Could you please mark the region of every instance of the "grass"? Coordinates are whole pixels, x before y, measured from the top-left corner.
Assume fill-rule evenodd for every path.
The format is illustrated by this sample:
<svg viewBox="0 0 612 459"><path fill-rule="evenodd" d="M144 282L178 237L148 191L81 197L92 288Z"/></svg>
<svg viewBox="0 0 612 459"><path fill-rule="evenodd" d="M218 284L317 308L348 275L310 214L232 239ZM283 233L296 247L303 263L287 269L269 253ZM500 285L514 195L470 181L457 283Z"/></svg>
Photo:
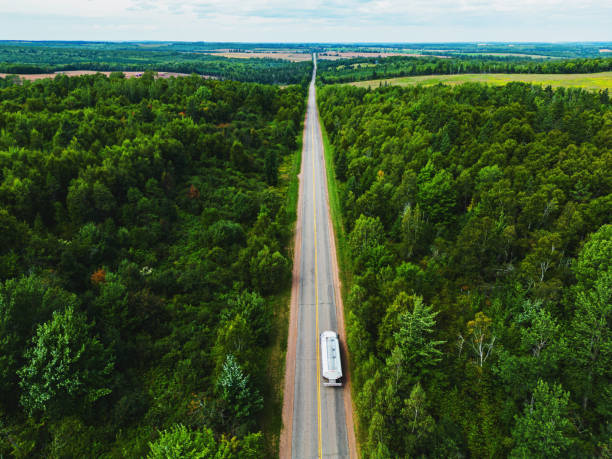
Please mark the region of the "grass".
<svg viewBox="0 0 612 459"><path fill-rule="evenodd" d="M292 222L295 223L297 216L297 210L299 187L299 183L298 176L300 172L301 164L302 142L302 129L301 127L299 138L297 142L297 153L291 158L292 162L288 164L283 164L279 169L279 174L282 179L284 174L290 175L287 191L287 211Z"/></svg>
<svg viewBox="0 0 612 459"><path fill-rule="evenodd" d="M280 293L268 299L270 305L274 313L272 344L266 349L267 371L265 376L266 382L263 395L265 403L262 411L259 416L262 427L266 457L278 457L280 433L282 426L283 387L289 316L289 306L291 291L291 285Z"/></svg>
<svg viewBox="0 0 612 459"><path fill-rule="evenodd" d="M266 350L267 369L264 395L265 404L259 418L262 426L266 457L278 457L280 433L282 426L282 413L284 378L288 334L289 316L289 307L292 287L290 281L287 287L280 293L268 299L274 315L272 343ZM296 153L287 157L279 167L279 182L284 185L280 190L287 193L286 209L289 220L294 226L297 218L297 206L299 187L298 175L301 167L302 137L303 126L301 126L297 144ZM290 238L289 257L293 260L293 246L294 238Z"/></svg>
<svg viewBox="0 0 612 459"><path fill-rule="evenodd" d="M602 73L579 74L468 74L446 75L433 75L395 78L354 82L348 84L360 87L376 88L382 85L412 86L419 85L426 86L440 84L456 85L468 82L475 82L496 85L502 85L512 82L521 82L544 85L554 87L576 87L597 90L612 89L612 72L600 72Z"/></svg>

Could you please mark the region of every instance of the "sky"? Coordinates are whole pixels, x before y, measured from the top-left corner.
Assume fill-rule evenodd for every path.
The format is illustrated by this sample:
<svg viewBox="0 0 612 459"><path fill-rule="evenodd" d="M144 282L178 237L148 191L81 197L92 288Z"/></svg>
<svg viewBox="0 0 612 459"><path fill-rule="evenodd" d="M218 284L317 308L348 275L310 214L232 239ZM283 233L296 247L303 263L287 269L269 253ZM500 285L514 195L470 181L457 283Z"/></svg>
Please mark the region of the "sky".
<svg viewBox="0 0 612 459"><path fill-rule="evenodd" d="M612 41L612 0L307 0L75 0L0 0L0 40L87 40L128 41L133 40L188 41L293 42L369 42L538 41L542 42L575 41Z"/></svg>

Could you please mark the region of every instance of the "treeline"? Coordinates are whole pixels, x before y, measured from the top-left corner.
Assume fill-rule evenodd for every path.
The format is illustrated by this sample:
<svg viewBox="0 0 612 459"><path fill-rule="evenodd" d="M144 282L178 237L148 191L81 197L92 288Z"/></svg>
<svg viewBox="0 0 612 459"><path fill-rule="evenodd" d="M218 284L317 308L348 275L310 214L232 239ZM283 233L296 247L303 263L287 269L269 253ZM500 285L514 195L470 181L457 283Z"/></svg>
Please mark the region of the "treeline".
<svg viewBox="0 0 612 459"><path fill-rule="evenodd" d="M375 91L345 86L330 86L320 89L319 102L323 121L335 151L333 158L352 273L347 305L348 344L354 369L354 392L364 457L530 457L608 457L612 449L612 240L612 106L607 92L542 88L514 82L502 87L467 84L455 87L383 88Z"/></svg>
<svg viewBox="0 0 612 459"><path fill-rule="evenodd" d="M155 80L150 73L138 79L124 79L122 74L54 78L0 89L0 457L177 457L188 453L200 457L261 457L266 455L260 420L266 384L267 349L274 335L274 296L290 284L290 257L287 253L295 211L287 206L288 169L282 177L278 167L293 163L303 116L305 93L300 86L279 87L188 77Z"/></svg>
<svg viewBox="0 0 612 459"><path fill-rule="evenodd" d="M599 57L601 54L600 49L604 49L609 48L610 42L577 42L555 43L536 43L517 42L513 43L452 43L430 44L416 44L415 48L420 50L424 53L443 55L447 55L467 53L476 54L484 53L515 54L521 55L522 54L545 57L550 56L566 58L593 57Z"/></svg>
<svg viewBox="0 0 612 459"><path fill-rule="evenodd" d="M559 57L568 58L591 57L601 57L600 49L611 49L612 42L577 42L555 43L537 43L519 42L509 43L491 42L453 43L445 42L443 43L387 43L383 44L375 43L365 43L352 45L342 44L313 44L314 49L319 51L376 52L397 52L418 53L434 55L455 56L459 54L483 55L492 54L513 56L514 58L535 57Z"/></svg>
<svg viewBox="0 0 612 459"><path fill-rule="evenodd" d="M24 74L33 73L49 73L57 71L75 70L124 71L160 71L207 75L223 79L271 84L306 84L312 71L312 63L307 61L296 63L278 59L234 59L194 52L166 50L162 47L152 48L119 47L101 44L95 48L82 46L64 47L41 44L28 46L4 42L0 44L0 72Z"/></svg>
<svg viewBox="0 0 612 459"><path fill-rule="evenodd" d="M521 73L544 74L566 74L604 72L612 70L612 58L557 60L527 60L509 56L501 57L482 56L478 57L466 55L457 58L409 57L396 56L385 58L362 58L346 60L332 61L319 60L318 65L318 81L323 84L345 83L355 81L408 76L460 74L465 73Z"/></svg>
<svg viewBox="0 0 612 459"><path fill-rule="evenodd" d="M175 41L146 41L120 42L112 41L108 42L100 41L43 41L0 40L0 45L17 46L28 48L44 47L49 48L78 48L86 50L133 50L200 52L207 52L225 50L242 50L251 52L262 51L284 50L310 53L313 48L313 44L305 43L271 43L221 42L197 42ZM555 45L561 48L565 45Z"/></svg>

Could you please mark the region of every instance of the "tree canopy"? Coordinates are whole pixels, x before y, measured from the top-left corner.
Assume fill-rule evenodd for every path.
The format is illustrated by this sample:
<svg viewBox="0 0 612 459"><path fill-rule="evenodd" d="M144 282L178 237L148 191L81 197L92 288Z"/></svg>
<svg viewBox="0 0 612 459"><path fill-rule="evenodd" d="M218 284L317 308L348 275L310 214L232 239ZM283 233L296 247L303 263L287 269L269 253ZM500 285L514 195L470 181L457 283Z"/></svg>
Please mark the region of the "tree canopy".
<svg viewBox="0 0 612 459"><path fill-rule="evenodd" d="M273 438L263 439L260 411L267 393L267 368L280 294L288 289L291 259L288 252L295 209L290 209L289 182L296 179L294 166L304 109L305 93L301 86L278 87L192 77L157 79L147 72L139 79L125 79L122 74L54 78L0 88L0 414L0 456L107 457L173 457L182 453L192 457L262 457L273 447Z"/></svg>
<svg viewBox="0 0 612 459"><path fill-rule="evenodd" d="M346 301L348 344L354 366L353 382L365 457L594 457L609 451L610 407L611 330L610 219L612 204L612 105L606 92L542 88L519 83L500 87L466 84L455 87L382 88L375 90L330 85L319 89L319 109L330 141L342 216L342 230L349 253L350 292Z"/></svg>

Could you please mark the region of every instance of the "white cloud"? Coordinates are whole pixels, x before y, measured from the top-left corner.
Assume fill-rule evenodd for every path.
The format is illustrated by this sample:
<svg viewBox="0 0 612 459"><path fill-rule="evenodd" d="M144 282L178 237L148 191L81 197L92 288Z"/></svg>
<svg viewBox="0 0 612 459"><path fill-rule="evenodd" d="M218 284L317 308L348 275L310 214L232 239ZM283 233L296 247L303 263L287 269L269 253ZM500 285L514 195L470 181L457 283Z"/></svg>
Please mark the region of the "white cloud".
<svg viewBox="0 0 612 459"><path fill-rule="evenodd" d="M612 40L612 2L605 0L370 0L304 0L291 2L278 0L99 0L0 0L0 39L122 39L269 41L418 41L533 40L543 41L566 40ZM94 29L93 24L105 25L103 29Z"/></svg>

